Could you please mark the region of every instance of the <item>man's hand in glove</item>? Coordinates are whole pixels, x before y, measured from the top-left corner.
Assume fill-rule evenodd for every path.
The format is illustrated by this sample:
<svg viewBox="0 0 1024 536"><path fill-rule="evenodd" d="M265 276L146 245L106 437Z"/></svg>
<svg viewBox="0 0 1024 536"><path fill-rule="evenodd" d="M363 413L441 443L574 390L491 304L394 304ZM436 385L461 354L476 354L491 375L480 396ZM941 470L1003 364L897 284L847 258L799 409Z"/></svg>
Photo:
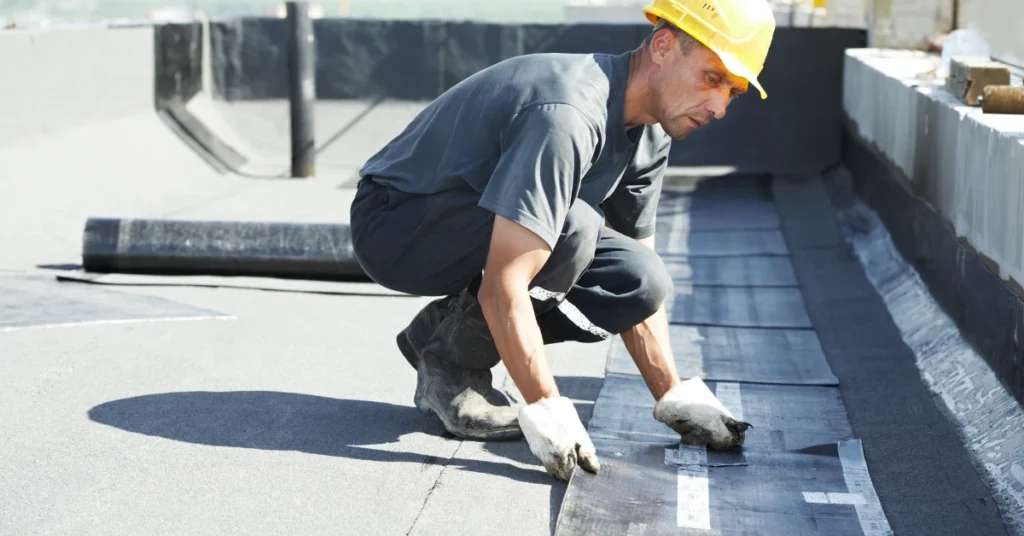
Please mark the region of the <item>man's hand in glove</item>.
<svg viewBox="0 0 1024 536"><path fill-rule="evenodd" d="M663 396L656 405L654 411L654 418L666 424L680 434L682 441L689 444L706 445L716 449L723 450L742 446L745 439L745 431L752 425L735 419L733 415L715 396L699 377L695 377L678 384Z"/></svg>
<svg viewBox="0 0 1024 536"><path fill-rule="evenodd" d="M557 397L540 400L532 404L523 406L520 410L519 423L532 452L543 464L547 473L561 480L568 481L577 466L596 475L600 467L595 448L570 399L563 397Z"/></svg>

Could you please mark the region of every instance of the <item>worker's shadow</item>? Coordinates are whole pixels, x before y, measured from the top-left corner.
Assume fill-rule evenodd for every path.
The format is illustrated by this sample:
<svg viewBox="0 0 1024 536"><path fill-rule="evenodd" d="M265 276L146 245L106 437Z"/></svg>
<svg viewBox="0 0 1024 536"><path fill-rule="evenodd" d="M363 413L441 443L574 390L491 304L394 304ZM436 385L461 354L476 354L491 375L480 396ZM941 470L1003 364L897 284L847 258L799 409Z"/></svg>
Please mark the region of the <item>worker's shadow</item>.
<svg viewBox="0 0 1024 536"><path fill-rule="evenodd" d="M304 394L269 391L242 391L222 392L190 391L152 394L106 402L90 409L87 415L92 421L130 432L195 444L275 451L292 451L375 462L410 464L410 469L419 471L427 466L436 465L551 486L552 527L565 491L565 484L548 476L522 440L484 443L484 448L497 456L521 462L517 464L477 459L438 456L436 452L405 452L394 448L402 436L419 432L436 436L446 436L445 430L436 418L426 418L414 407L369 401L331 398ZM595 399L600 386L600 378L560 377L559 386L566 396ZM589 417L589 406L585 400L577 406L585 423Z"/></svg>
<svg viewBox="0 0 1024 536"><path fill-rule="evenodd" d="M551 484L561 488L552 490L553 511L557 512L565 488L545 474L539 462L533 458L525 441L503 441L484 444L484 448L491 453L532 467L487 460L439 457L437 452L405 452L394 448L402 436L419 432L436 436L446 436L445 430L436 418L427 418L413 407L380 402L331 398L304 394L269 391L243 391L221 392L191 391L151 394L107 402L89 409L88 416L92 421L130 432L195 444L276 451L292 451L375 462L404 463L417 470L429 465L439 465L508 478L530 483ZM601 378L559 378L560 387L575 398L592 393L595 399ZM585 404L580 405L581 416L587 419L589 410Z"/></svg>
<svg viewBox="0 0 1024 536"><path fill-rule="evenodd" d="M416 467L445 463L468 470L533 482L544 482L545 476L542 471L534 471L498 463L456 458L442 459L432 453L402 452L392 448L402 436L418 432L442 436L444 430L436 419L427 418L413 407L370 401L331 398L304 394L269 391L243 391L221 392L192 391L150 394L103 403L89 410L88 415L92 421L131 432L195 444L276 451L291 451L377 462L408 463Z"/></svg>

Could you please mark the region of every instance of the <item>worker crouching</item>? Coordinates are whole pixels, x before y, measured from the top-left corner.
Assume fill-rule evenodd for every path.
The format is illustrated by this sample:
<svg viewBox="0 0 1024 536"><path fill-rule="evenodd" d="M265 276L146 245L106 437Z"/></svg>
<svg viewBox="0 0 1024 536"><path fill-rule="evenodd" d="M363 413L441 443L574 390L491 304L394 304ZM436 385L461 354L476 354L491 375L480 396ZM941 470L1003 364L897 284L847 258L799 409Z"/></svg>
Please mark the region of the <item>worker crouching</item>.
<svg viewBox="0 0 1024 536"><path fill-rule="evenodd" d="M681 381L674 365L664 304L673 283L654 245L656 211L671 145L712 120L724 117L728 104L753 85L766 98L758 80L774 30L774 19L765 0L656 0L644 10L655 29L638 49L621 54L534 54L515 57L475 73L430 103L403 131L365 164L351 211L352 243L361 266L374 281L390 289L416 295L439 297L422 309L396 338L399 349L419 375L413 401L420 410L436 416L457 437L488 440L524 438L551 475L567 480L577 466L595 473L601 467L593 445L571 402L559 394L544 352L545 345L566 341L599 342L620 335L656 401L653 417L680 433L682 441L724 449L741 446L749 424L736 420L697 377ZM518 408L492 385L491 369L502 361L525 400Z"/></svg>

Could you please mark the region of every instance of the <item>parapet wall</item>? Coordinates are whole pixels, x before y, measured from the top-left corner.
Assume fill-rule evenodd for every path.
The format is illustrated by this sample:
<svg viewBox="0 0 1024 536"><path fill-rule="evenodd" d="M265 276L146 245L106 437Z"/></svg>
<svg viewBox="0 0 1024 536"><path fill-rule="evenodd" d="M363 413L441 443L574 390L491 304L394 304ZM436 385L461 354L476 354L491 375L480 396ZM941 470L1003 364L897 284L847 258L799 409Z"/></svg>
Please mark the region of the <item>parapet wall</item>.
<svg viewBox="0 0 1024 536"><path fill-rule="evenodd" d="M931 75L939 59L919 52L871 49L846 52L843 101L848 122L844 139L843 161L853 172L856 191L880 214L902 255L917 269L937 301L960 328L964 336L988 362L1007 389L1024 403L1024 284L1024 116L983 114L980 108L965 106L942 88L943 81Z"/></svg>
<svg viewBox="0 0 1024 536"><path fill-rule="evenodd" d="M0 94L9 105L0 122L0 147L67 129L157 110L174 129L204 134L203 126L189 116L186 103L202 91L224 100L287 99L286 26L281 18L243 18L209 23L160 24L131 27L88 27L0 31L0 53L6 59ZM620 53L637 47L651 30L650 24L493 24L468 22L319 19L315 24L318 57L317 92L319 99L357 99L430 100L478 70L517 55L544 52L583 53ZM866 36L863 30L828 28L779 28L761 80L770 94L764 102L753 91L730 106L728 115L674 146L670 164L678 166L733 166L744 172L816 173L840 158L842 60L844 49L863 46ZM200 135L196 147L218 146L214 137Z"/></svg>
<svg viewBox="0 0 1024 536"><path fill-rule="evenodd" d="M365 99L430 100L478 70L517 55L546 52L579 53L621 53L637 47L651 30L650 24L572 24L566 25L516 24L508 25L466 22L324 19L315 21L317 60L317 99ZM844 49L864 46L866 36L863 30L832 28L779 28L761 78L770 97L763 101L753 92L735 102L724 119L706 127L672 149L671 164L694 166L734 166L745 171L769 171L781 173L814 173L838 161L840 155L842 66ZM210 24L211 57L215 97L227 100L287 99L286 23L281 19L245 18Z"/></svg>

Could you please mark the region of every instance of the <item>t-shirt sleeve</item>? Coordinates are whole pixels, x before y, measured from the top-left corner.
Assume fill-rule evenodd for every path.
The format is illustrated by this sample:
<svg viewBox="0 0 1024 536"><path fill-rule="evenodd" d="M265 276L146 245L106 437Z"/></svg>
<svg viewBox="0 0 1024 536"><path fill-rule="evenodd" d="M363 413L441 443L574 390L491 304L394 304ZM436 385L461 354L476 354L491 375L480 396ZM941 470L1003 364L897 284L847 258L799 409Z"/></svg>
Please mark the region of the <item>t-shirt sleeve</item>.
<svg viewBox="0 0 1024 536"><path fill-rule="evenodd" d="M672 139L659 128L648 128L640 141L633 159L627 167L623 177L616 189L602 205L607 220L610 227L632 238L638 239L652 236L655 232L657 207L662 189L664 173L667 166Z"/></svg>
<svg viewBox="0 0 1024 536"><path fill-rule="evenodd" d="M569 208L578 195L582 179L592 165L599 143L599 132L588 118L575 107L565 104L546 104L531 107L520 112L509 125L501 140L501 153L496 167L482 194L479 205L484 208L522 225L539 236L553 249L561 232Z"/></svg>

